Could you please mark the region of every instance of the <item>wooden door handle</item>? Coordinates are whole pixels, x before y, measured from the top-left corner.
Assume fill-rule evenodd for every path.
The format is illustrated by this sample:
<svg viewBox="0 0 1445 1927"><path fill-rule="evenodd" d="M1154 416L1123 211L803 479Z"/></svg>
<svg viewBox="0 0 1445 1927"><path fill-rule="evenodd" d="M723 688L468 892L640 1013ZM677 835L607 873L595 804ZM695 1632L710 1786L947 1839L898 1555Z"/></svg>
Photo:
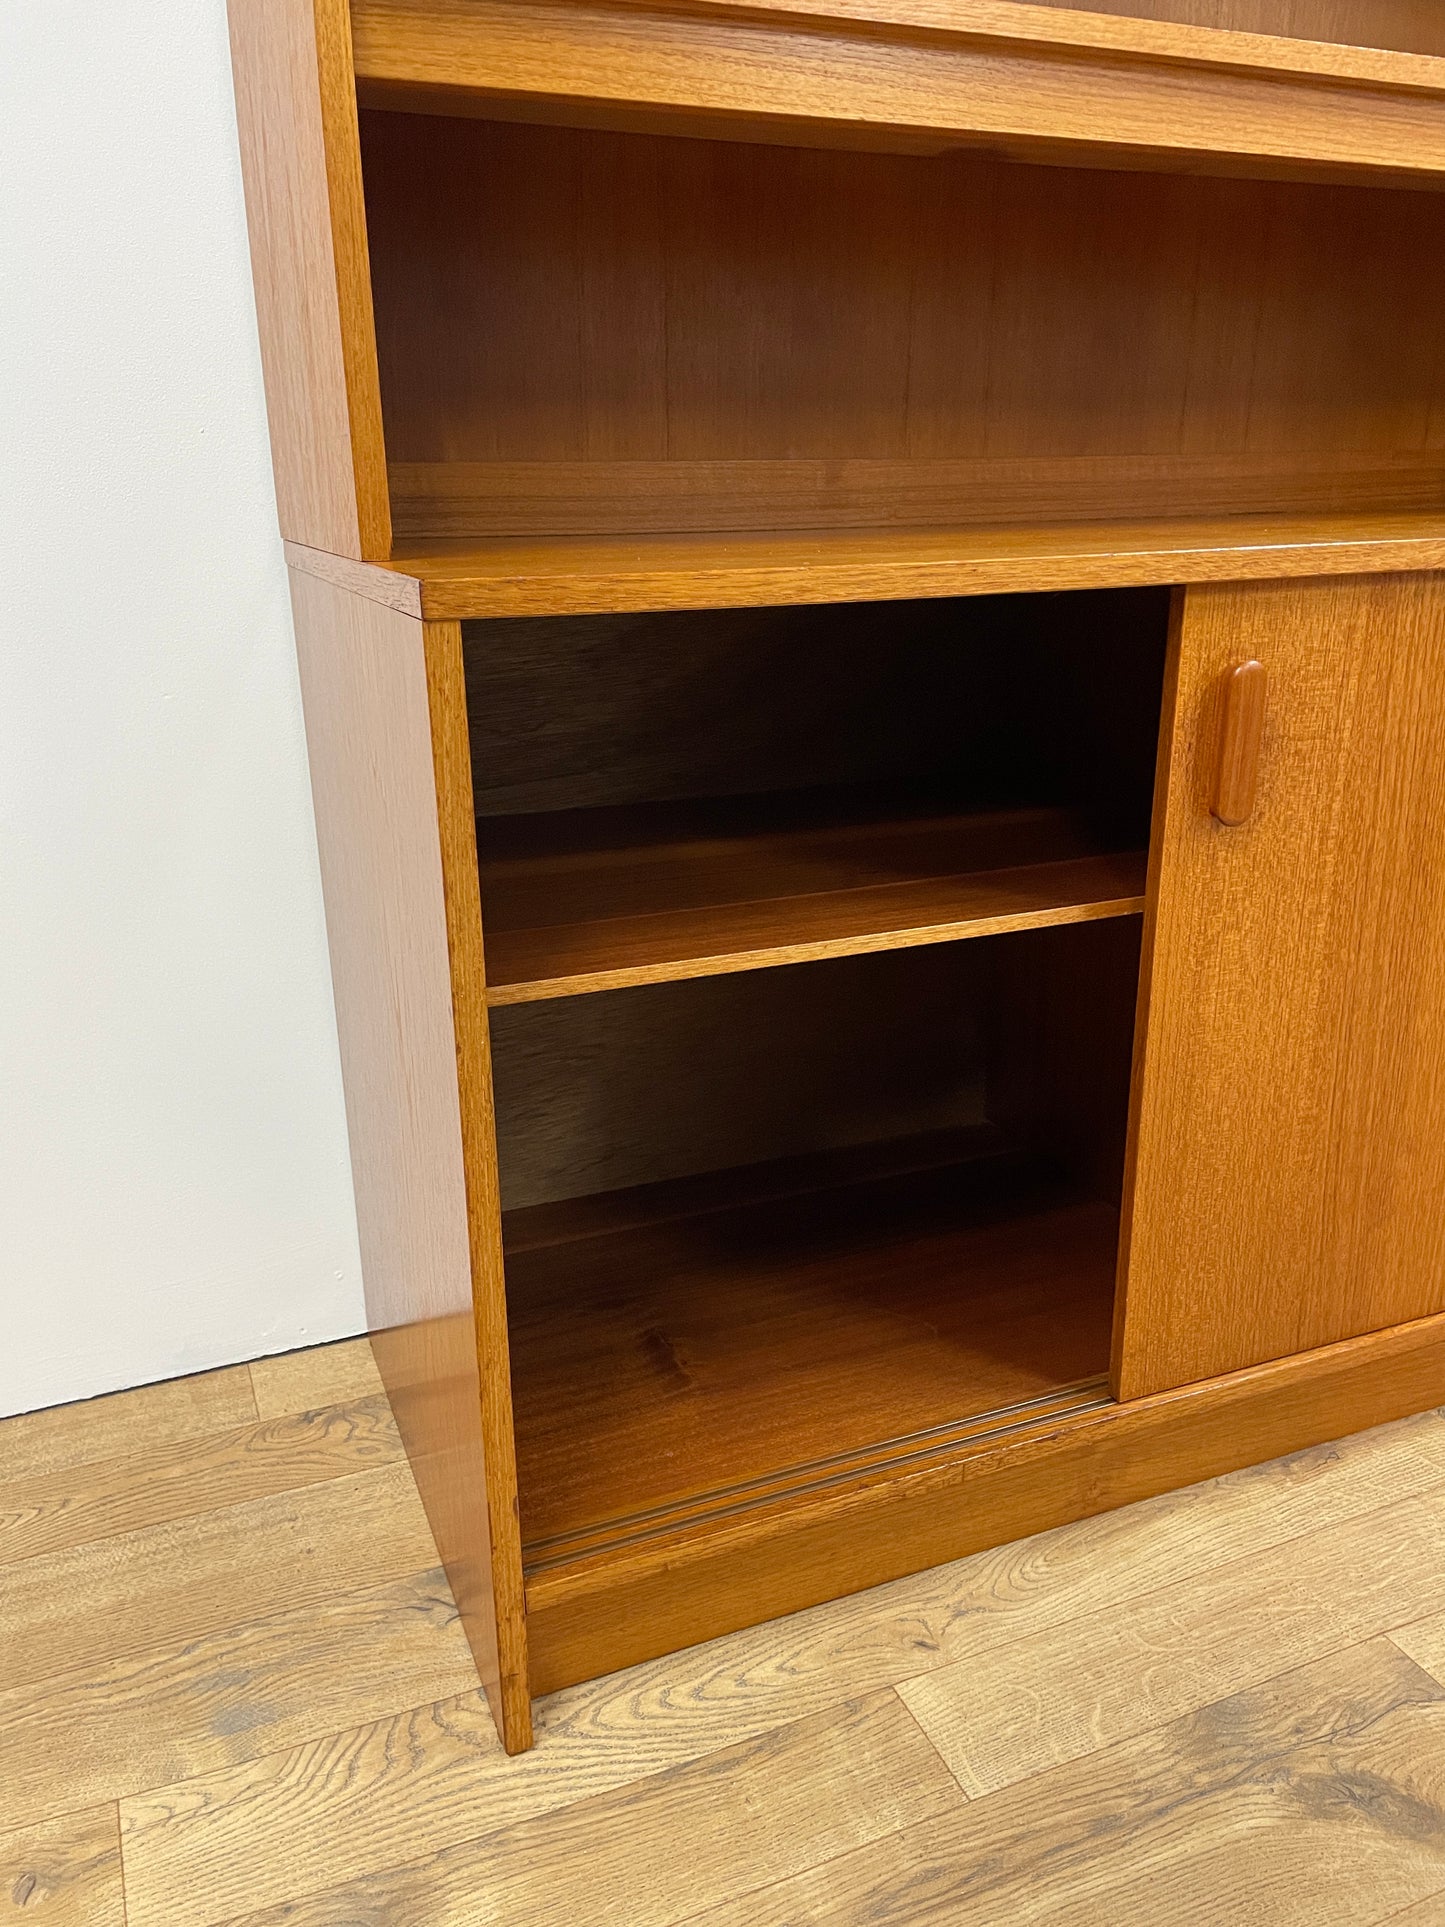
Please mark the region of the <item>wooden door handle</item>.
<svg viewBox="0 0 1445 1927"><path fill-rule="evenodd" d="M1226 680L1212 813L1222 823L1233 827L1244 822L1253 811L1257 794L1260 754L1269 675L1263 663L1252 659L1234 668Z"/></svg>

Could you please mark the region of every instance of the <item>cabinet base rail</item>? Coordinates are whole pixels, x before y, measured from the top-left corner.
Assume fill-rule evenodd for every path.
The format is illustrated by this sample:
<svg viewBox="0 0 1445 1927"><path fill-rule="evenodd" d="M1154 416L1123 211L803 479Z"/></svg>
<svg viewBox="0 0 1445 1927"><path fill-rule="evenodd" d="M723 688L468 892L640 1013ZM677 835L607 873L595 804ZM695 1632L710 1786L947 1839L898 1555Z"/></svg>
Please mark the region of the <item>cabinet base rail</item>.
<svg viewBox="0 0 1445 1927"><path fill-rule="evenodd" d="M1442 1314L1124 1404L1100 1401L958 1445L955 1451L862 1485L813 1490L777 1505L631 1545L604 1562L532 1571L525 1582L533 1691L541 1694L994 1546L1426 1410L1445 1392L1445 1318Z"/></svg>

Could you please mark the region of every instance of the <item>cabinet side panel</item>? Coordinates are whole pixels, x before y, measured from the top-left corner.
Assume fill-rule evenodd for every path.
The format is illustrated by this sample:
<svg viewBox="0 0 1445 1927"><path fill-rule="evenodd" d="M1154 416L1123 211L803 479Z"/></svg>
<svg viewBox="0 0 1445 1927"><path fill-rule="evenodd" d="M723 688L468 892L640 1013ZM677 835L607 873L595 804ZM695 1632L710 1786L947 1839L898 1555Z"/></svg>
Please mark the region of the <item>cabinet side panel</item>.
<svg viewBox="0 0 1445 1927"><path fill-rule="evenodd" d="M511 1412L506 1349L479 1354L478 1331L504 1330L499 1271L485 1266L476 1282L500 1301L476 1318L448 940L422 622L295 570L291 578L369 1323L379 1367L504 1740L512 1750L530 1743L515 1481L511 1452L487 1454L484 1402Z"/></svg>
<svg viewBox="0 0 1445 1927"><path fill-rule="evenodd" d="M390 549L390 530L347 0L229 0L230 31L240 147L279 514L285 537L337 555L384 560Z"/></svg>
<svg viewBox="0 0 1445 1927"><path fill-rule="evenodd" d="M460 623L428 622L423 628L441 871L450 972L456 1077L464 1155L476 1357L480 1372L482 1442L489 1511L492 1586L500 1660L501 1731L510 1752L531 1744L531 1718L520 1542L520 1524L490 1033L488 1021L474 803ZM470 1422L471 1406L463 1405L462 1416Z"/></svg>
<svg viewBox="0 0 1445 1927"><path fill-rule="evenodd" d="M1445 576L1427 575L1191 588L1178 631L1177 695L1146 927L1147 1032L1136 1090L1132 1216L1116 1362L1117 1391L1125 1399L1439 1312L1445 1305L1445 831ZM1247 821L1229 828L1210 815L1226 678L1251 657L1264 663L1269 679L1257 802Z"/></svg>

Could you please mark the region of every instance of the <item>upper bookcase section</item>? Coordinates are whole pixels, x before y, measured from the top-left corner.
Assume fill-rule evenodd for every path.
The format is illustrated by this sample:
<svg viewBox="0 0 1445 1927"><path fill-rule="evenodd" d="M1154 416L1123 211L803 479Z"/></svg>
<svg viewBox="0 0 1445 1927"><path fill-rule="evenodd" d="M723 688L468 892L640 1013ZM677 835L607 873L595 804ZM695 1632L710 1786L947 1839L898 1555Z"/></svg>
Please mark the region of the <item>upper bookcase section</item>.
<svg viewBox="0 0 1445 1927"><path fill-rule="evenodd" d="M1429 20L1443 9L1369 0L1142 0L1135 8L1093 12L1000 0L546 0L353 0L356 78L363 106L803 145L933 153L968 145L1022 160L1295 177L1430 180L1445 168L1445 22ZM1233 19L1252 26L1272 17L1312 39L1235 29ZM1346 37L1367 41L1385 21L1392 46L1345 45Z"/></svg>
<svg viewBox="0 0 1445 1927"><path fill-rule="evenodd" d="M1173 19L979 0L293 0L230 0L237 102L281 524L304 568L343 558L357 590L436 619L924 596L1445 566L1445 194L1445 3L1427 0L1129 0ZM1263 20L1315 39L1257 33Z"/></svg>

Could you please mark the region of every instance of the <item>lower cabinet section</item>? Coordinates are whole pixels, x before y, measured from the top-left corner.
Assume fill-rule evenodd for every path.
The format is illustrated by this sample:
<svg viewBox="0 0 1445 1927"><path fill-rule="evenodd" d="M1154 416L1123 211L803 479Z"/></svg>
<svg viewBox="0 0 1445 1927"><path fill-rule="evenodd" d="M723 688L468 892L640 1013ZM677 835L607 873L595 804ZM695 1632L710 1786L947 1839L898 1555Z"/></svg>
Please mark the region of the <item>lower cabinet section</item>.
<svg viewBox="0 0 1445 1927"><path fill-rule="evenodd" d="M1427 576L650 616L427 623L313 580L296 603L370 1321L418 1482L508 1747L530 1743L529 1696L936 1563L1424 1408L1445 1393L1445 586ZM1230 700L1245 665L1253 708Z"/></svg>

